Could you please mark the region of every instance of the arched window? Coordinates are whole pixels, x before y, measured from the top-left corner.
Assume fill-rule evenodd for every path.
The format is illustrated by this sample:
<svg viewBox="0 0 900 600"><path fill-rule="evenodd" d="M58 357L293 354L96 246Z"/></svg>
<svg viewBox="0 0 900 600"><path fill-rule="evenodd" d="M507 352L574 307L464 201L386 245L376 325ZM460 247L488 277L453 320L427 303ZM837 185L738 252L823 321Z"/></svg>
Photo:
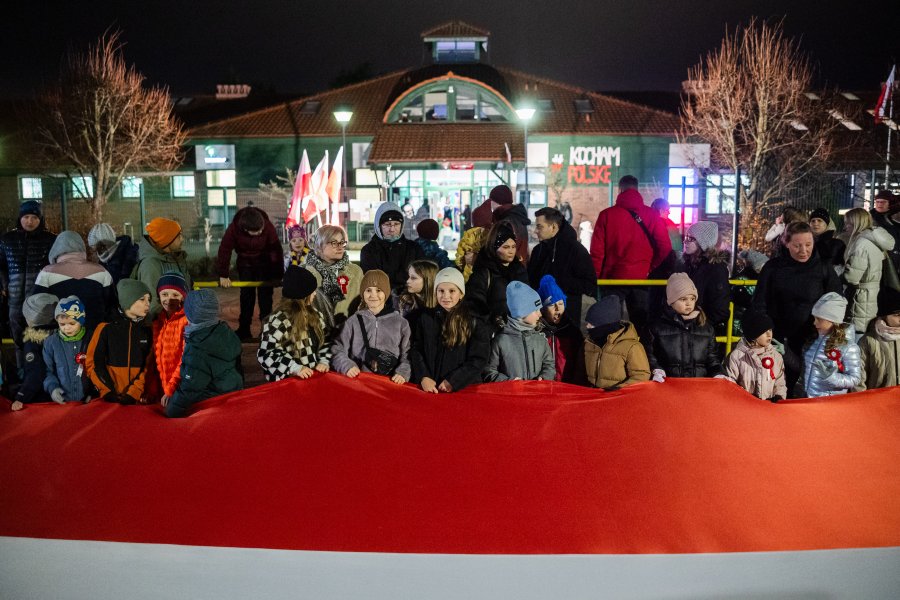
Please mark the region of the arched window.
<svg viewBox="0 0 900 600"><path fill-rule="evenodd" d="M455 77L444 77L426 82L411 89L395 101L388 111L386 122L391 123L454 122L503 122L513 120L515 116L514 110L507 100L495 91L473 80L466 80Z"/></svg>

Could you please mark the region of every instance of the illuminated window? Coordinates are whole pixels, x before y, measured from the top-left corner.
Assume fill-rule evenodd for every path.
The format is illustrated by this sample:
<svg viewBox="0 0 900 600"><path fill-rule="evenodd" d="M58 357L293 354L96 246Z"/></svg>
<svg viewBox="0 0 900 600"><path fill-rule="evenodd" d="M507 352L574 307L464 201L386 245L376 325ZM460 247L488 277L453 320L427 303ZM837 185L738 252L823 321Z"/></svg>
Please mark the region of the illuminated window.
<svg viewBox="0 0 900 600"><path fill-rule="evenodd" d="M696 221L698 217L695 185L696 181L694 169L688 168L669 168L669 175L667 199L670 206L670 219L677 224L682 223L682 215L685 224L690 224Z"/></svg>
<svg viewBox="0 0 900 600"><path fill-rule="evenodd" d="M502 122L516 118L511 108L501 97L489 90L467 81L450 80L433 83L411 92L394 107L388 117L388 122L401 123L439 122L471 122L475 121Z"/></svg>
<svg viewBox="0 0 900 600"><path fill-rule="evenodd" d="M207 187L236 187L236 170L210 170L206 172L206 179Z"/></svg>
<svg viewBox="0 0 900 600"><path fill-rule="evenodd" d="M39 199L43 198L42 189L42 180L38 177L20 177L21 187L21 199Z"/></svg>
<svg viewBox="0 0 900 600"><path fill-rule="evenodd" d="M424 98L425 106L425 117L427 121L446 121L448 116L447 95L447 91L435 91L426 93Z"/></svg>
<svg viewBox="0 0 900 600"><path fill-rule="evenodd" d="M141 177L127 177L122 180L122 198L140 198L140 188L143 182Z"/></svg>
<svg viewBox="0 0 900 600"><path fill-rule="evenodd" d="M436 42L434 49L436 62L446 63L459 62L468 62L477 60L478 56L478 50L476 41L448 40Z"/></svg>
<svg viewBox="0 0 900 600"><path fill-rule="evenodd" d="M90 176L84 177L76 176L71 178L72 185L71 190L72 197L78 199L94 198L94 185L93 178Z"/></svg>
<svg viewBox="0 0 900 600"><path fill-rule="evenodd" d="M189 175L177 175L172 177L172 195L176 198L191 198L195 196L195 183L194 174Z"/></svg>

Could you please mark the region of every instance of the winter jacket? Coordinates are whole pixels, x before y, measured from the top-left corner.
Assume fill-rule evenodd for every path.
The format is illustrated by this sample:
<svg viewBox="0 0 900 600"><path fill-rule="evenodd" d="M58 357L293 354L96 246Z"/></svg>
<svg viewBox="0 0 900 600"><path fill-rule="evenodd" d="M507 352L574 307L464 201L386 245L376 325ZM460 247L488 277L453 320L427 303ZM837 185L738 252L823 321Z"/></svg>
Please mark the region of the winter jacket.
<svg viewBox="0 0 900 600"><path fill-rule="evenodd" d="M469 385L481 382L481 374L490 354L491 329L477 317L472 316L472 331L466 344L449 347L443 342L443 328L448 312L438 305L432 309L425 309L417 312L411 326L412 335L409 356L412 369L412 382L418 384L426 377L433 379L438 385L446 379L454 391L458 391Z"/></svg>
<svg viewBox="0 0 900 600"><path fill-rule="evenodd" d="M771 344L760 351L742 338L728 356L723 374L730 380L743 388L758 398L765 400L782 399L787 398L787 389L782 356ZM762 361L766 359L770 359L772 363L771 369L763 367Z"/></svg>
<svg viewBox="0 0 900 600"><path fill-rule="evenodd" d="M540 330L545 336L554 358L555 368L555 380L578 385L587 385L583 352L584 337L578 327L564 313L559 324L555 325L551 324L542 318L540 322Z"/></svg>
<svg viewBox="0 0 900 600"><path fill-rule="evenodd" d="M597 276L602 279L646 279L651 270L655 269L671 253L672 247L665 225L656 211L645 205L640 193L632 189L619 193L614 206L600 212L595 225L591 243L590 253ZM641 226L630 213L635 213L642 221L650 235L650 239Z"/></svg>
<svg viewBox="0 0 900 600"><path fill-rule="evenodd" d="M768 314L774 322L774 338L794 349L799 353L804 341L815 334L811 312L812 308L821 296L828 292L842 293L841 285L837 275L830 265L821 261L814 253L807 262L802 263L794 260L788 252L766 262L758 278L758 284L753 296L752 311Z"/></svg>
<svg viewBox="0 0 900 600"><path fill-rule="evenodd" d="M849 304L846 320L851 322L856 330L862 332L866 331L870 322L877 314L877 300L881 282L883 263L886 251L893 249L894 239L886 230L879 227L862 231L851 243L845 254L845 268L843 274L844 281L852 288L852 294L848 288Z"/></svg>
<svg viewBox="0 0 900 600"><path fill-rule="evenodd" d="M854 341L856 332L851 324L846 331L847 343L836 348L840 353L840 361L843 365L843 369L837 368L837 361L829 359L825 350L828 335L820 335L804 350L804 386L807 397L815 397L845 394L859 386L862 382L862 372L860 348ZM823 363L827 366L824 372L819 363Z"/></svg>
<svg viewBox="0 0 900 600"><path fill-rule="evenodd" d="M388 274L392 288L404 284L408 276L408 267L411 262L424 257L421 247L414 241L408 239L401 235L399 239L392 242L384 240L379 224L382 214L389 210L401 210L394 203L384 203L377 209L375 217L375 233L370 241L360 251L360 266L364 273L377 268Z"/></svg>
<svg viewBox="0 0 900 600"><path fill-rule="evenodd" d="M900 213L880 213L873 208L869 211L875 225L882 228L893 237L895 243L893 247L888 253L896 269L900 272Z"/></svg>
<svg viewBox="0 0 900 600"><path fill-rule="evenodd" d="M332 368L345 375L352 367L357 367L364 372L372 372L365 360L365 347L360 320L364 322L369 347L391 353L398 358L399 362L391 375L396 374L409 381L411 377L411 368L408 355L410 344L410 327L408 322L389 302L377 316L368 309L361 309L348 319L332 348Z"/></svg>
<svg viewBox="0 0 900 600"><path fill-rule="evenodd" d="M596 292L596 274L589 252L579 243L575 230L565 221L554 238L539 242L532 251L527 267L530 286L535 289L539 288L541 278L548 274L553 275L557 283L566 295L566 311L576 320L581 320L582 295L594 296Z"/></svg>
<svg viewBox="0 0 900 600"><path fill-rule="evenodd" d="M584 342L584 359L588 382L595 387L604 389L615 388L650 380L651 375L647 355L633 324L626 321L623 327L608 335L602 347L589 337Z"/></svg>
<svg viewBox="0 0 900 600"><path fill-rule="evenodd" d="M229 278L231 255L233 251L237 253L236 268L240 278L256 281L268 281L281 279L284 271L284 252L274 226L265 212L255 207L248 206L236 212L221 241L217 255L216 270L220 278ZM264 226L261 235L253 236L240 227L241 218L249 211L257 211L262 213Z"/></svg>
<svg viewBox="0 0 900 600"><path fill-rule="evenodd" d="M508 315L508 307L506 303L506 288L511 281L519 281L528 284L528 277L525 267L518 257L511 263L505 265L495 256L487 255L483 250L476 259L471 277L467 280L464 300L468 305L473 313L483 316L497 330L501 329L501 324Z"/></svg>
<svg viewBox="0 0 900 600"><path fill-rule="evenodd" d="M153 323L153 341L155 360L155 365L162 387L162 393L171 398L174 393L180 380L180 369L185 341L183 332L188 323L183 308L171 315L163 309Z"/></svg>
<svg viewBox="0 0 900 600"><path fill-rule="evenodd" d="M492 200L488 198L479 206L472 210L472 225L476 228L489 228L493 221L492 214L494 209Z"/></svg>
<svg viewBox="0 0 900 600"><path fill-rule="evenodd" d="M43 359L46 366L46 376L44 380L44 389L49 395L56 389L63 389L65 401L83 401L87 396L91 387L85 362L87 348L91 338L88 332L78 341L64 341L57 330L45 340L43 350ZM77 358L82 354L81 374L78 373L79 364Z"/></svg>
<svg viewBox="0 0 900 600"><path fill-rule="evenodd" d="M10 319L19 322L20 328L13 331L21 331L26 327L21 310L25 297L30 294L40 270L49 264L49 253L56 236L45 229L43 219L38 228L29 233L19 227L0 236L0 288L6 292L10 309Z"/></svg>
<svg viewBox="0 0 900 600"><path fill-rule="evenodd" d="M533 380L554 380L556 373L553 354L544 335L533 328L522 329L517 322L511 321L494 337L491 343L491 353L482 375L485 382L498 382L512 379Z"/></svg>
<svg viewBox="0 0 900 600"><path fill-rule="evenodd" d="M138 260L139 254L139 249L138 244L134 243L130 236L123 235L117 237L114 245L107 249L102 255L98 256L100 264L109 272L112 277L114 287L122 278L129 278Z"/></svg>
<svg viewBox="0 0 900 600"><path fill-rule="evenodd" d="M88 373L100 396L105 398L109 394L117 394L121 403L135 403L143 400L146 371L152 355L152 336L150 328L140 321L134 321L125 316L121 309L116 309L109 322L101 323L94 332L88 346L86 364Z"/></svg>
<svg viewBox="0 0 900 600"><path fill-rule="evenodd" d="M360 267L349 261L338 276L338 280L343 276L347 277L346 289L344 293L344 298L332 305L321 291L317 291L316 298L317 306L323 313L328 312L326 316L326 323L332 323L336 315L348 316L352 312L351 308L358 303L360 295L360 287L364 272ZM322 285L322 275L311 265L307 263L306 267L316 278L320 289Z"/></svg>
<svg viewBox="0 0 900 600"><path fill-rule="evenodd" d="M108 310L117 305L115 290L112 277L106 269L88 260L84 251L78 251L62 254L41 270L36 279L33 293L49 293L61 298L73 295L79 297L85 308L86 320L85 327L92 331L98 324L106 319Z"/></svg>
<svg viewBox="0 0 900 600"><path fill-rule="evenodd" d="M297 372L303 367L314 368L319 364L329 365L332 359L331 348L331 331L327 328L325 318L320 314L320 323L324 333L324 339L320 340L311 335L304 338L296 344L291 337L292 324L288 316L283 311L276 311L269 315L263 325L260 337L260 346L257 352L257 359L268 382L278 381Z"/></svg>
<svg viewBox="0 0 900 600"><path fill-rule="evenodd" d="M895 386L900 386L900 328L890 329L883 319L879 317L874 323L870 331L860 339L859 345L862 362L861 383L852 391L858 391Z"/></svg>
<svg viewBox="0 0 900 600"><path fill-rule="evenodd" d="M173 418L184 417L192 405L205 399L243 389L243 379L238 369L242 349L240 341L236 334L225 322L219 321L217 324L194 331L185 336L184 351L181 364L181 378L174 394L169 400L166 410L166 415Z"/></svg>
<svg viewBox="0 0 900 600"><path fill-rule="evenodd" d="M523 264L527 264L530 259L529 254L529 237L528 226L531 222L527 215L527 211L524 205L519 204L499 206L493 213L492 218L494 223L506 223L512 228L516 236L517 254Z"/></svg>
<svg viewBox="0 0 900 600"><path fill-rule="evenodd" d="M816 238L814 248L815 251L823 262L836 266L843 266L844 262L844 255L846 248L845 243L837 237L835 229L828 229ZM834 226L832 221L829 226Z"/></svg>
<svg viewBox="0 0 900 600"><path fill-rule="evenodd" d="M467 265L465 261L465 255L468 251L472 251L477 257L481 249L484 242L485 229L478 227L474 227L464 232L456 250L455 259L456 265L463 273L464 279L467 283L473 270L474 265Z"/></svg>
<svg viewBox="0 0 900 600"><path fill-rule="evenodd" d="M678 269L686 273L695 285L698 291L697 305L702 308L709 321L714 327L727 322L729 315L729 304L731 300L731 288L729 282L728 265L730 261L730 253L726 251L720 251L716 249L711 249L703 252L697 259L686 258L683 266Z"/></svg>
<svg viewBox="0 0 900 600"><path fill-rule="evenodd" d="M440 269L453 266L453 262L449 258L447 251L439 246L437 242L419 237L415 240L422 250L424 258L432 261L436 263Z"/></svg>
<svg viewBox="0 0 900 600"><path fill-rule="evenodd" d="M51 401L49 393L45 391L44 386L47 370L43 355L44 343L51 336L55 334L55 325L37 328L27 326L23 333L23 378L14 400L25 403L47 402Z"/></svg>
<svg viewBox="0 0 900 600"><path fill-rule="evenodd" d="M661 316L650 325L645 346L651 370L662 369L668 377L712 377L720 373L722 368L720 355L712 325L708 322L701 326L699 317L687 320L673 311L670 307L666 307Z"/></svg>
<svg viewBox="0 0 900 600"><path fill-rule="evenodd" d="M192 289L192 281L188 271L186 253L180 250L172 253L162 253L154 247L146 236L139 242L139 260L131 274L131 278L142 281L151 292L151 305L149 318L155 318L161 310L157 291L157 287L160 277L165 273L175 272L179 273L184 277L188 289Z"/></svg>

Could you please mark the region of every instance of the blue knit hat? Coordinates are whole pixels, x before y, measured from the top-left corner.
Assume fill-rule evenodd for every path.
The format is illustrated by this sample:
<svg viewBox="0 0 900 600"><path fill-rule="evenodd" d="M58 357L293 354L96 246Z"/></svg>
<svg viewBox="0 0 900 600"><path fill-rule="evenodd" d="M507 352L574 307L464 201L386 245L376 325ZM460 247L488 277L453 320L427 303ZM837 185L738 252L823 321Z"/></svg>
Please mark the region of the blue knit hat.
<svg viewBox="0 0 900 600"><path fill-rule="evenodd" d="M157 282L157 292L158 294L167 289L178 291L183 297L187 295L188 291L188 287L185 278L178 271L164 273Z"/></svg>
<svg viewBox="0 0 900 600"><path fill-rule="evenodd" d="M219 304L216 293L212 289L205 288L197 291L192 291L188 293L184 304L184 311L189 323L196 325L218 322Z"/></svg>
<svg viewBox="0 0 900 600"><path fill-rule="evenodd" d="M566 304L566 296L557 283L554 277L548 274L543 276L540 281L539 288L539 293L543 307L548 307L561 300Z"/></svg>
<svg viewBox="0 0 900 600"><path fill-rule="evenodd" d="M28 200L20 204L19 215L20 218L25 215L33 215L42 218L42 205L40 201L36 200Z"/></svg>
<svg viewBox="0 0 900 600"><path fill-rule="evenodd" d="M510 316L515 319L521 319L533 312L541 309L541 299L537 292L523 282L517 281L513 281L506 287L506 298Z"/></svg>
<svg viewBox="0 0 900 600"><path fill-rule="evenodd" d="M620 297L611 293L610 295L604 296L589 308L586 315L585 321L594 327L598 328L621 321L623 315Z"/></svg>
<svg viewBox="0 0 900 600"><path fill-rule="evenodd" d="M86 321L86 315L84 305L77 296L73 295L60 299L54 312L54 319L62 315L73 319L84 326Z"/></svg>

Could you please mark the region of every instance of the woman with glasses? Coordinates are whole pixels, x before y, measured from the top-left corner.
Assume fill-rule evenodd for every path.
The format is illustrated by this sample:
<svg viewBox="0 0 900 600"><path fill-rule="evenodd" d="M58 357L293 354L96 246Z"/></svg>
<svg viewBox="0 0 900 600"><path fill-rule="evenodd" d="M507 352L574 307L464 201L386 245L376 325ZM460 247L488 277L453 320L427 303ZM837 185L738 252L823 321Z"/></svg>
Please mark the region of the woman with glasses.
<svg viewBox="0 0 900 600"><path fill-rule="evenodd" d="M318 292L316 296L317 308L322 313L329 325L340 325L349 315L352 303L359 298L360 286L363 276L362 269L350 261L346 248L348 243L346 233L342 227L331 225L323 225L316 233L312 252L307 255L306 267L318 280Z"/></svg>
<svg viewBox="0 0 900 600"><path fill-rule="evenodd" d="M683 253L683 268L677 270L685 272L696 285L698 292L698 305L702 307L709 321L717 330L727 322L731 297L728 266L730 261L730 252L718 249L719 233L717 223L710 221L698 221L689 227L684 238Z"/></svg>

